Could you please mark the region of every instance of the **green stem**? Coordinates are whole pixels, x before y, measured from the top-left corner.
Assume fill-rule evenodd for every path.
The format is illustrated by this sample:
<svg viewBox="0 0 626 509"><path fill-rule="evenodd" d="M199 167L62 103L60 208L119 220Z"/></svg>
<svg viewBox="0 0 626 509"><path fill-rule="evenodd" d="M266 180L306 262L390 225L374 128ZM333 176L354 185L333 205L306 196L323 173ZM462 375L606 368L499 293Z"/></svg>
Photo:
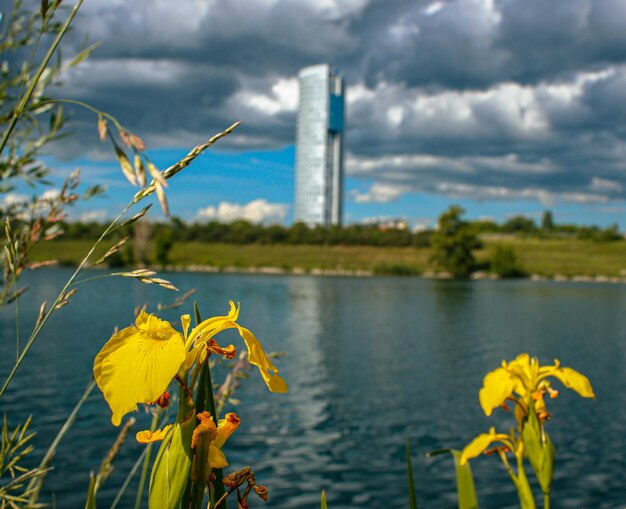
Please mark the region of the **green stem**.
<svg viewBox="0 0 626 509"><path fill-rule="evenodd" d="M25 93L18 102L10 123L3 135L0 145L0 154L2 153L18 121L25 109L39 81L49 62L81 6L84 0L78 0L67 19L48 50L29 86Z"/></svg>
<svg viewBox="0 0 626 509"><path fill-rule="evenodd" d="M550 494L548 493L544 493L544 502L543 509L550 509Z"/></svg>
<svg viewBox="0 0 626 509"><path fill-rule="evenodd" d="M152 442L146 446L146 453L144 458L143 465L136 496L134 508L136 509L140 509L146 480L150 464L151 455L152 449ZM152 419L150 430L152 431L156 430L159 423L160 417L160 412L155 412Z"/></svg>
<svg viewBox="0 0 626 509"><path fill-rule="evenodd" d="M417 509L417 505L415 492L413 472L411 459L410 444L409 438L407 436L406 443L406 453L407 475L409 498L409 509Z"/></svg>
<svg viewBox="0 0 626 509"><path fill-rule="evenodd" d="M19 318L19 303L18 305L19 298L15 298L15 310L16 332L16 363L19 358L20 331ZM17 295L17 277L15 269L13 272L13 287Z"/></svg>
<svg viewBox="0 0 626 509"><path fill-rule="evenodd" d="M506 456L506 453L501 450L498 451L498 452L501 459L510 477L514 483L516 486L517 484L517 478L510 465Z"/></svg>
<svg viewBox="0 0 626 509"><path fill-rule="evenodd" d="M96 276L95 276L75 281L71 284L74 286L87 282L88 282L109 277L113 277L113 274L108 274Z"/></svg>
<svg viewBox="0 0 626 509"><path fill-rule="evenodd" d="M115 117L99 109L94 107L89 104L79 100L69 99L49 99L41 102L36 106L39 107L48 104L60 104L58 103L76 105L86 109L96 114L100 117L106 118L112 122L118 130L123 130L129 132L120 123Z"/></svg>
<svg viewBox="0 0 626 509"><path fill-rule="evenodd" d="M193 395L187 386L187 385L180 375L176 374L175 378L180 385L187 397L190 401L193 401Z"/></svg>
<svg viewBox="0 0 626 509"><path fill-rule="evenodd" d="M519 456L517 459L518 472L516 485L519 497L521 509L536 509L536 502L523 466L523 457Z"/></svg>

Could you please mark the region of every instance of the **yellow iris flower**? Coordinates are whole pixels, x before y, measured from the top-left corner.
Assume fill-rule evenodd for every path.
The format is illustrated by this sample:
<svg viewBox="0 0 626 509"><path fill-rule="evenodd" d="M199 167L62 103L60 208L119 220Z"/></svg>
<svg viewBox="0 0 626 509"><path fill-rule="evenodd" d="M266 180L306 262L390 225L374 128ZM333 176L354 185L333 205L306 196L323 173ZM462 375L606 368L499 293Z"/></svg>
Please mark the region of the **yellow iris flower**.
<svg viewBox="0 0 626 509"><path fill-rule="evenodd" d="M161 396L170 383L185 359L185 346L182 335L171 327L170 323L142 311L137 318L134 326L127 327L112 336L95 358L94 365L94 377L113 413L111 422L117 426L125 414L136 409L138 403L151 403Z"/></svg>
<svg viewBox="0 0 626 509"><path fill-rule="evenodd" d="M218 332L235 327L246 344L249 362L257 367L271 392L288 392L288 386L268 357L252 332L236 323L240 309L231 301L229 315L210 318L202 322L187 335L191 320L188 314L181 317L183 334L177 331L166 321L142 311L136 320L135 325L123 329L112 336L95 358L94 365L94 377L112 411L112 423L117 426L125 414L136 409L138 403L150 404L162 395L181 368L187 369L200 357L209 351L229 356L235 350L232 346L222 349L212 339Z"/></svg>
<svg viewBox="0 0 626 509"><path fill-rule="evenodd" d="M568 388L573 390L583 397L588 398L595 398L589 379L582 374L568 367L561 367L559 361L555 359L554 365L540 366L537 358L532 358L527 354L521 354L515 360L508 362L502 361L502 366L486 375L479 396L481 407L488 417L494 409L504 404L508 398L513 398L515 393L529 403L534 395L544 393L548 390L554 398L556 391L552 391L546 379L550 377L556 378Z"/></svg>

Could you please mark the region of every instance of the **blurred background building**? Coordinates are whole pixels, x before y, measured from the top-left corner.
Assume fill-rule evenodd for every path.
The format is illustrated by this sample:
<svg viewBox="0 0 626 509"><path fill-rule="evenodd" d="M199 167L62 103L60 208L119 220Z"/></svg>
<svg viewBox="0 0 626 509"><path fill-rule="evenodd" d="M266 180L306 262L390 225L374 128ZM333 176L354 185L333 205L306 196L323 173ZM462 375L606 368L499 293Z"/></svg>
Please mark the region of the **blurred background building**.
<svg viewBox="0 0 626 509"><path fill-rule="evenodd" d="M303 68L299 73L299 103L297 115L296 140L295 209L294 218L296 222L302 222L312 225L341 225L343 213L343 172L344 128L344 82L341 76L325 64Z"/></svg>

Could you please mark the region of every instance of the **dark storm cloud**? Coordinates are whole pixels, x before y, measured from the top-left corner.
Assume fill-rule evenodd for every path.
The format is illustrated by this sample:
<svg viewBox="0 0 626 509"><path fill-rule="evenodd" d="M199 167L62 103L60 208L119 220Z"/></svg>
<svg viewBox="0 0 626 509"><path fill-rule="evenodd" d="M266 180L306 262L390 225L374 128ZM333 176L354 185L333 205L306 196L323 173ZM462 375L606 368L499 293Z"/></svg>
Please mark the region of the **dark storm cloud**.
<svg viewBox="0 0 626 509"><path fill-rule="evenodd" d="M301 67L326 61L339 67L348 81L348 173L373 180L372 190L355 195L356 201L389 201L408 191L423 191L485 199L533 198L546 203L560 198L576 202L597 202L625 199L626 180L626 3L620 0L451 0L447 1L329 0L132 1L86 2L63 52L68 55L77 49L85 34L103 43L90 60L67 76L61 94L87 101L119 117L129 127L145 137L150 146L190 146L239 119L244 125L222 145L238 148L274 147L293 143L297 89L294 77ZM95 146L94 118L76 111L81 145ZM78 147L66 145L66 154Z"/></svg>

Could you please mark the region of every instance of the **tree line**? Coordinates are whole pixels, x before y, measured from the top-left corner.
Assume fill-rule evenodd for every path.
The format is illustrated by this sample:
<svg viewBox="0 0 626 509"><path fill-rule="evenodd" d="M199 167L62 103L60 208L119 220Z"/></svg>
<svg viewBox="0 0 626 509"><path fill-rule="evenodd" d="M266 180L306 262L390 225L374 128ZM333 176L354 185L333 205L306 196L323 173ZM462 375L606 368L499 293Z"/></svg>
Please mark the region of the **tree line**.
<svg viewBox="0 0 626 509"><path fill-rule="evenodd" d="M174 217L170 223L155 223L151 225L151 237L166 235L173 242L213 242L241 244L299 244L322 245L353 245L413 247L431 247L434 230L413 231L409 229L387 228L382 225L356 224L341 226L309 226L303 223L296 223L290 226L257 224L242 220L237 220L230 223L211 221L204 223L187 223ZM479 236L485 234L507 234L522 235L545 238L570 238L599 241L614 241L624 239L616 224L604 228L594 225L556 224L550 211L546 211L538 224L534 219L520 215L514 216L501 223L490 220L469 220L464 222L467 229L472 233ZM64 239L97 239L105 228L101 223L65 222L62 226L65 231Z"/></svg>
<svg viewBox="0 0 626 509"><path fill-rule="evenodd" d="M156 238L167 232L173 242L201 242L245 244L296 244L329 245L405 246L425 247L430 246L431 231L413 232L408 229L385 229L375 225L357 225L322 227L324 226L309 226L303 223L296 223L290 226L254 224L244 220L238 220L228 223L212 221L205 223L186 223L174 217L170 223L151 223L151 237ZM97 239L103 229L103 224L74 222L64 224L65 239Z"/></svg>

